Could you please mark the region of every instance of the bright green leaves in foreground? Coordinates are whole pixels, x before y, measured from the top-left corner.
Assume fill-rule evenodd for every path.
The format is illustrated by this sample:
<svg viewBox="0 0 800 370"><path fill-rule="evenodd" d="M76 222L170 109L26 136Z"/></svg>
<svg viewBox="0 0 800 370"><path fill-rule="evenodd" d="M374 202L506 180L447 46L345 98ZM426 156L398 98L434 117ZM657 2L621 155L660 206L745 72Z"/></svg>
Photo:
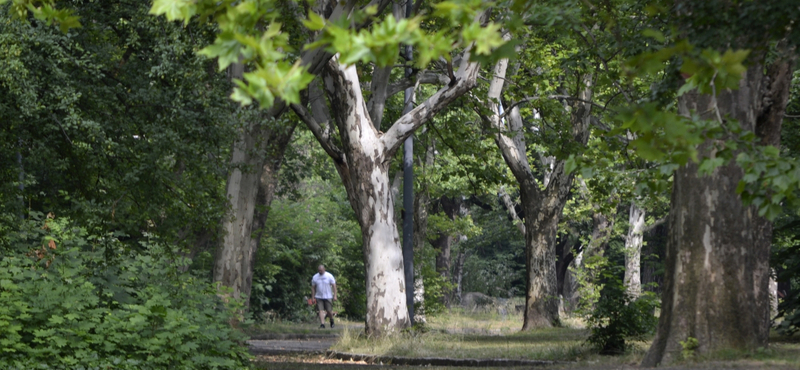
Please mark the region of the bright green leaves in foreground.
<svg viewBox="0 0 800 370"><path fill-rule="evenodd" d="M220 31L214 43L199 52L210 58L218 58L220 70L239 62L252 66L239 82L231 98L245 105L257 101L262 108L270 107L277 97L289 103L300 103L299 94L314 77L301 64L299 56L290 45L290 35L274 20L287 15L280 13L281 6L275 0L245 0L240 2L201 0L197 1L177 0L154 0L150 13L186 23L197 17L202 21L207 19L217 24ZM312 12L303 23L307 29L303 37L317 32L316 40L305 40L303 50L322 49L332 54L339 54L341 63L350 64L359 62L374 63L378 66L388 66L398 63L400 44L412 45L417 52L413 62L419 68L424 68L430 61L443 57L449 61L451 51L473 45L473 56L488 58L494 50L505 44L500 33L500 26L491 23L483 28L477 20L477 15L488 5L476 0L456 0L437 3L434 17L444 18L449 26L430 32L422 24L434 18L421 16L408 19L397 19L391 14L372 24L369 28L358 29L352 25L379 16L375 6L354 10L352 16L327 20Z"/></svg>
<svg viewBox="0 0 800 370"><path fill-rule="evenodd" d="M631 144L642 158L669 166L684 165L690 161L697 163L699 174L711 174L715 169L735 161L746 173L736 189L746 205L752 204L758 207L759 215L773 220L782 214L783 204L792 204L796 210L800 204L796 192L800 184L800 166L794 158L781 158L778 148L759 145L757 136L751 131L742 129L736 120L723 116L714 102L709 112L693 112L690 117L681 116L673 106L664 107L655 102L648 102L621 109L617 117L623 124L612 133L620 134L628 130L636 135ZM628 61L629 73L633 75L664 73L665 65L679 58L682 62L680 71L686 82L677 92L678 96L696 89L698 93L711 95L713 103L718 93L726 89L738 89L740 80L746 69L743 63L749 54L749 50L728 50L723 53L712 49L698 51L686 41L680 41L673 46L637 56Z"/></svg>
<svg viewBox="0 0 800 370"><path fill-rule="evenodd" d="M233 63L239 62L254 65L251 71L243 75L244 81L237 81L232 98L247 106L255 100L263 107L270 107L276 98L280 98L289 103L299 103L299 92L313 79L298 63L287 60L292 49L289 43L289 35L281 30L281 24L271 21L279 16L278 9L273 1L244 1L234 5L229 0L220 4L212 1L154 0L150 14L163 15L170 20L180 20L186 24L197 15L202 20L208 19L219 25L220 31L214 43L202 49L199 53L210 58L217 58L221 71ZM264 21L270 22L265 31L262 25Z"/></svg>
<svg viewBox="0 0 800 370"><path fill-rule="evenodd" d="M349 19L341 19L335 22L328 22L312 12L304 23L311 31L321 30L321 36L313 43L306 45L306 49L322 47L329 52L340 54L340 63L351 64L358 62L373 62L378 66L388 66L396 63L399 56L399 48L401 44L413 46L418 53L415 57L414 65L419 68L424 68L431 61L440 57L450 60L450 52L455 49L473 45L473 55L487 57L495 50L505 44L500 31L500 25L491 23L484 27L475 19L484 5L479 1L453 1L435 4L434 17L444 18L448 26L436 31L427 31L423 25L430 17L418 16L407 19L396 19L391 13L370 29L352 30ZM374 15L376 8L367 7L361 15L356 14L355 19Z"/></svg>
<svg viewBox="0 0 800 370"><path fill-rule="evenodd" d="M323 27L319 27L321 18L312 13L305 23L311 30L318 29L322 31L320 38L315 42L307 45L305 49L312 49L320 47L331 53L339 53L341 63L349 65L358 62L373 62L380 66L392 65L396 63L400 53L399 48L401 43L416 45L428 43L427 34L420 28L421 16L408 19L397 19L391 14L387 16L370 30L364 29L358 31L352 30L346 22L329 23ZM425 66L430 60L418 60L417 66Z"/></svg>
<svg viewBox="0 0 800 370"><path fill-rule="evenodd" d="M781 157L779 149L773 146L765 146L746 152L740 153L736 159L737 164L745 170L745 175L738 185L737 190L746 204L753 204L758 207L760 216L773 220L783 213L783 203L792 204L796 210L800 204L797 195L797 190L800 186L800 164L796 159Z"/></svg>
<svg viewBox="0 0 800 370"><path fill-rule="evenodd" d="M743 64L743 62L750 52L749 50L728 50L722 54L715 50L711 49L706 49L701 52L700 58L686 58L681 68L682 74L690 76L686 80L686 84L680 88L677 95L681 95L686 92L696 88L701 93L715 95L724 89L738 89L739 81L746 68Z"/></svg>
<svg viewBox="0 0 800 370"><path fill-rule="evenodd" d="M48 26L54 23L58 24L61 31L66 32L71 28L76 28L81 27L78 16L73 15L72 10L66 9L55 9L55 0L34 1L36 0L13 0L8 12L14 17L20 19L26 19L29 11L37 19L45 22ZM1 5L10 0L0 0Z"/></svg>

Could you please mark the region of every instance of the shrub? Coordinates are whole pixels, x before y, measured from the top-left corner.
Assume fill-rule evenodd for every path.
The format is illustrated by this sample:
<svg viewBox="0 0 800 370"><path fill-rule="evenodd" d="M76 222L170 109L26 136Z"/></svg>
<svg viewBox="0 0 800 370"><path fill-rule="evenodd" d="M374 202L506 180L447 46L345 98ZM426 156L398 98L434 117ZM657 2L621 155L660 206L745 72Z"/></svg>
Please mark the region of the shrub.
<svg viewBox="0 0 800 370"><path fill-rule="evenodd" d="M781 291L777 316L773 319L778 333L785 336L791 336L800 331L800 283L800 245L798 241L800 233L800 223L792 217L791 222L783 221L785 225L776 227L776 241L773 245L771 260L771 266L777 273L777 282L788 283L789 287L788 291Z"/></svg>
<svg viewBox="0 0 800 370"><path fill-rule="evenodd" d="M237 369L249 367L249 358L242 334L233 329L229 324L238 302L223 303L210 283L189 275L180 273L170 251L158 245L143 245L143 253L128 252L113 235L94 236L62 219L35 219L24 223L23 228L7 237L0 263L0 348L0 369Z"/></svg>
<svg viewBox="0 0 800 370"><path fill-rule="evenodd" d="M587 320L591 333L587 341L597 348L601 354L614 355L624 353L628 348L628 342L632 340L643 340L645 336L654 332L657 322L654 312L659 305L657 297L651 292L645 292L638 298L631 297L627 292L620 276L623 269L619 266L610 266L606 264L606 268L601 270L599 277L601 281L597 286L601 287L599 298Z"/></svg>

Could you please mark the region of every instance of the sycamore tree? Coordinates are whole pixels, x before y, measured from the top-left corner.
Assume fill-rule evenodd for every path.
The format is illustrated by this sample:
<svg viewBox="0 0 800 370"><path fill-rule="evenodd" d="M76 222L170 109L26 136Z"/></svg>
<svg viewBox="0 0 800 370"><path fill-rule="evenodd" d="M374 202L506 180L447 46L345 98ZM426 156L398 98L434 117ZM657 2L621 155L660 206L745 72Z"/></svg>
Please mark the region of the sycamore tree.
<svg viewBox="0 0 800 370"><path fill-rule="evenodd" d="M746 351L766 347L769 335L769 253L772 242L772 220L781 214L785 205L797 209L798 167L796 159L783 157L778 148L796 54L797 30L791 25L798 16L796 4L786 1L740 2L713 1L703 2L670 1L656 4L651 15L677 27L651 33L664 43L658 50L640 55L630 61L631 71L658 74L663 80L653 88L673 91L671 99L648 99L621 110L622 128L637 134L631 144L642 158L675 165L673 187L668 225L670 232L666 250L662 310L655 339L643 362L646 367L670 363L681 359L685 351L702 354L730 349Z"/></svg>
<svg viewBox="0 0 800 370"><path fill-rule="evenodd" d="M367 333L378 335L395 331L409 324L404 288L403 260L394 215L388 166L403 141L438 112L475 85L479 70L479 60L488 58L494 50L504 44L499 34L500 25L489 21L489 13L480 1L435 3L428 13L405 19L390 12L393 2L377 0L369 3L321 1L315 4L257 0L237 2L158 0L153 3L152 13L185 22L212 22L219 26L217 41L200 52L218 59L220 68L225 68L236 62L245 64L249 69L237 83L231 98L245 105L257 103L274 117L279 117L288 105L309 128L335 164L361 227L367 283ZM407 66L426 70L433 63L446 64L449 79L446 85L425 99L418 99L416 107L387 126L376 124L383 113L374 111L383 102L368 99L385 99L391 92L365 94L364 76L389 75L376 89L390 88L391 68ZM308 37L298 48L292 48L288 33L283 31L279 20L281 6L294 7L297 13L307 15L304 24ZM312 92L307 88L317 75L322 75L322 90L328 102L308 99L319 106L310 110L301 97ZM399 59L400 43L413 46L415 51L413 62ZM413 78L395 80L396 84L415 85L423 74L418 72Z"/></svg>
<svg viewBox="0 0 800 370"><path fill-rule="evenodd" d="M636 97L619 83L621 60L642 47L635 41L642 29L642 5L628 2L613 2L599 7L579 1L569 2L533 2L527 23L548 25L545 27L513 30L513 36L525 40L517 46L522 57L515 61L501 60L496 63L484 103L478 110L488 130L493 130L496 144L519 188L519 204L523 218L516 212L511 212L526 240L526 300L523 330L558 325L557 234L562 212L571 195L575 178L580 174L590 177L590 162L598 160L585 155L593 131L611 129L609 122L615 106ZM596 211L597 225L605 224L607 216ZM510 198L504 195L509 211L514 208ZM613 150L614 145L606 145L605 150Z"/></svg>

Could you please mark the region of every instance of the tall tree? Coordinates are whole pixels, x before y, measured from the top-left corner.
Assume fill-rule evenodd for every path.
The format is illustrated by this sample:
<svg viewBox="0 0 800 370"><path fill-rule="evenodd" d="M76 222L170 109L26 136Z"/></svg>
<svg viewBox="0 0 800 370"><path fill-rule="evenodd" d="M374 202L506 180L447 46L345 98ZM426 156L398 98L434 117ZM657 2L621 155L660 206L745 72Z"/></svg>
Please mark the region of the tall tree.
<svg viewBox="0 0 800 370"><path fill-rule="evenodd" d="M696 2L677 1L673 4L673 19L685 37L705 49L700 53L685 53L681 70L686 81L678 100L678 114L696 128L698 146L689 146L689 153L696 153L698 161L689 161L675 172L668 227L670 233L667 245L662 310L655 339L643 361L645 367L671 363L681 358L681 342L693 338L696 342L695 352L703 354L726 349L753 350L767 345L769 333L769 254L772 236L772 223L767 219L775 217L781 208L778 204L786 195L788 178L778 169L791 170L795 165L779 158L777 147L780 143L781 126L788 97L795 54L796 31L787 26L799 10L782 1L734 3L723 1ZM773 175L764 172L765 166L773 166L781 179L775 182ZM752 49L750 53L726 50L730 47ZM673 130L682 121L666 120Z"/></svg>
<svg viewBox="0 0 800 370"><path fill-rule="evenodd" d="M641 248L643 244L643 237L646 211L634 202L631 202L628 219L629 227L625 240L625 273L623 281L628 294L633 297L638 297L641 292L640 268L641 264Z"/></svg>
<svg viewBox="0 0 800 370"><path fill-rule="evenodd" d="M155 0L152 12L188 22L197 14L202 19L212 19L221 29L215 42L201 52L219 60L222 69L234 62L252 63L253 71L244 74L231 97L244 104L258 103L264 108L269 107L270 117L278 117L288 103L314 134L325 150L333 159L361 225L367 278L367 332L378 335L394 331L409 324L405 305L404 282L398 236L393 217L393 206L388 177L388 166L400 143L435 114L475 85L479 64L470 60L470 56L488 58L503 42L498 33L499 26L479 20L486 19L482 4L436 3L437 25L445 28L430 32L421 25L425 17L406 19L391 15L378 19L391 2L378 0L359 8L355 1L327 3L304 9L308 14L305 27L318 35L314 42L304 43L302 55L286 54L291 48L288 36L277 22L279 3L272 1L246 1L238 5L227 4L221 7L212 0L185 2L173 0ZM423 45L414 61L415 66L425 68L434 60L444 58L448 67L450 84L398 119L384 134L373 121L384 105L382 101L365 102L356 63L367 63L387 81L390 75L385 68L395 66L401 45ZM333 134L322 127L300 102L300 95L318 72L324 72L324 87L329 99L341 149L330 139ZM451 51L457 48L464 50L457 72L453 72ZM399 82L403 88L416 85L416 81L405 79ZM373 98L384 99L391 95L373 91ZM375 84L381 89L389 89L388 84Z"/></svg>
<svg viewBox="0 0 800 370"><path fill-rule="evenodd" d="M517 106L512 106L506 115L498 103L502 97L509 60L503 59L495 65L488 93L488 107L493 114L484 118L497 131L495 140L506 163L519 184L521 204L525 217L520 227L526 237L526 260L527 282L523 330L556 325L559 319L558 314L556 263L556 236L560 216L570 191L574 174L566 171L566 159L553 160L549 167L544 182L538 179L536 168L546 164L538 161L535 168L529 161L523 119ZM577 145L583 146L588 142L591 114L592 84L592 74L583 74L579 80L578 91L574 99L569 99L571 130L569 134Z"/></svg>
<svg viewBox="0 0 800 370"><path fill-rule="evenodd" d="M682 348L679 343L690 337L697 339L697 353L708 353L727 348L750 350L766 346L769 334L769 254L772 236L772 223L760 216L756 206L744 206L736 189L744 174L737 164L727 164L706 175L698 174L698 164L688 163L675 173L669 220L670 236L667 243L666 264L662 310L657 335L643 362L647 367L679 360ZM679 98L680 113L687 116L693 112L708 112L700 115L705 119L716 119L717 114L737 120L743 129L757 133L764 145L778 145L780 126L788 96L789 79L792 64L785 60L780 60L765 69L759 62L746 70L737 89L721 90L716 96L692 91ZM703 155L712 155L712 143L706 143L699 148Z"/></svg>
<svg viewBox="0 0 800 370"><path fill-rule="evenodd" d="M231 289L231 295L236 298L250 295L252 286L253 270L253 260L262 235L261 231L266 221L277 181L277 177L285 151L297 122L281 118L288 108L284 101L278 100L268 109L245 116L245 120L233 145L230 166L226 183L226 192L229 203L228 212L222 220L223 235L216 253L213 277L218 284ZM320 73L323 63L333 55L318 49L304 51L299 60L299 64L308 68L309 73ZM240 61L228 66L229 78L233 81L243 81L246 65ZM302 17L300 10L294 7L281 7L282 11L291 19ZM337 4L330 13L333 22L344 14L344 4ZM313 39L313 34L305 33L298 36ZM324 8L327 3L323 1L318 6Z"/></svg>
<svg viewBox="0 0 800 370"><path fill-rule="evenodd" d="M469 51L464 56L455 78L455 83L442 89L396 121L385 133L379 132L372 122L364 100L361 85L355 65L342 65L336 56L327 64L324 76L326 92L331 104L331 110L342 145L341 150L324 133L322 128L304 107L296 104L291 107L307 124L334 161L347 191L349 199L361 226L367 276L367 309L366 328L368 333L381 335L409 325L405 301L403 263L399 237L394 219L394 205L390 190L389 167L391 159L404 140L439 111L474 86L480 65L469 61Z"/></svg>

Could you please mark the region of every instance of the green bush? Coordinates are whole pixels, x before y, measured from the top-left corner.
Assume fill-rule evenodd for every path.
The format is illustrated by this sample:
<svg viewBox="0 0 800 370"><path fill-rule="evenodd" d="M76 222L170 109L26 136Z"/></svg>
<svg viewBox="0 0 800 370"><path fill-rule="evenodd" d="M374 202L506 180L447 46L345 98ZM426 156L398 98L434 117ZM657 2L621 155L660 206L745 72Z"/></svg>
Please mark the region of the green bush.
<svg viewBox="0 0 800 370"><path fill-rule="evenodd" d="M211 284L178 270L174 256L166 249L157 245L142 245L143 252L131 253L113 235L93 236L63 220L35 218L24 223L23 229L6 236L0 249L3 253L0 265L0 369L240 369L249 367L249 358L243 335L230 326L232 315L239 307L237 302L225 303L220 300Z"/></svg>
<svg viewBox="0 0 800 370"><path fill-rule="evenodd" d="M599 298L587 320L591 333L587 341L598 349L601 354L613 355L625 353L631 340L644 340L646 335L653 333L656 327L657 320L654 315L655 309L660 305L655 293L645 292L638 298L631 297L627 292L620 276L622 271L622 266L610 266L606 264L605 268L600 270L599 277L601 281L596 285L600 287Z"/></svg>
<svg viewBox="0 0 800 370"><path fill-rule="evenodd" d="M791 336L800 331L800 282L800 242L800 219L794 216L788 216L776 222L774 243L772 247L771 266L777 273L777 282L788 283L789 287L788 291L783 291L779 301L777 316L773 319L778 333L785 336Z"/></svg>

